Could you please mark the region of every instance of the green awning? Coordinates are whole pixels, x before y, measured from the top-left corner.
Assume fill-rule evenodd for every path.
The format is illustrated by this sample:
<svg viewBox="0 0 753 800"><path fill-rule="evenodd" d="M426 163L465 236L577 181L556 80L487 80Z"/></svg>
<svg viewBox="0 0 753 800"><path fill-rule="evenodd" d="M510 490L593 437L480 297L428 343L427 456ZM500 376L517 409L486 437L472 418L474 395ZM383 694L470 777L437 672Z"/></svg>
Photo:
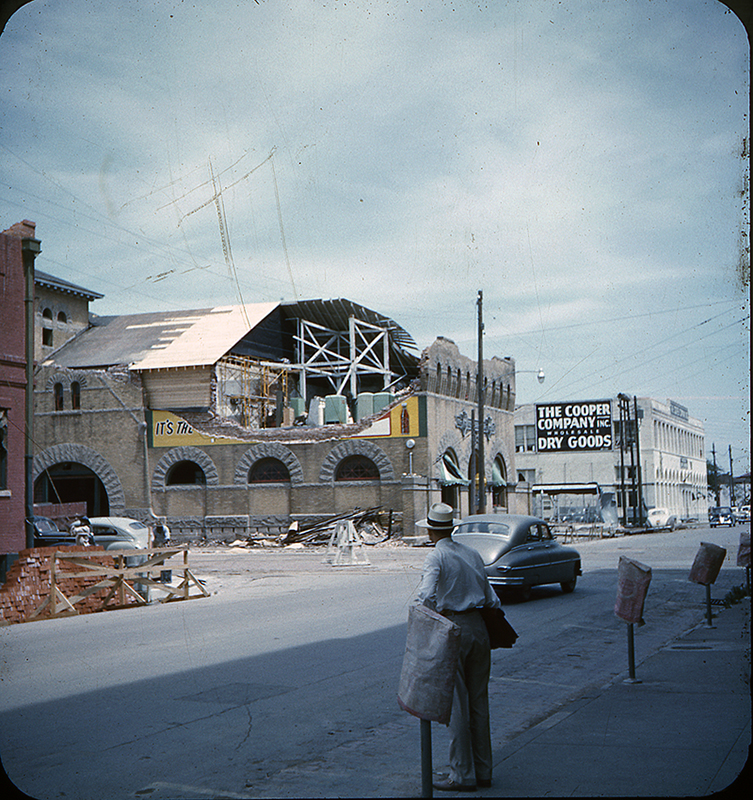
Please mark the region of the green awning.
<svg viewBox="0 0 753 800"><path fill-rule="evenodd" d="M492 467L492 474L491 485L495 487L506 486L506 482L502 475L499 465L497 461L494 461Z"/></svg>
<svg viewBox="0 0 753 800"><path fill-rule="evenodd" d="M443 455L439 465L439 482L443 485L461 485L466 486L470 484L470 481L462 476L457 466L447 455Z"/></svg>

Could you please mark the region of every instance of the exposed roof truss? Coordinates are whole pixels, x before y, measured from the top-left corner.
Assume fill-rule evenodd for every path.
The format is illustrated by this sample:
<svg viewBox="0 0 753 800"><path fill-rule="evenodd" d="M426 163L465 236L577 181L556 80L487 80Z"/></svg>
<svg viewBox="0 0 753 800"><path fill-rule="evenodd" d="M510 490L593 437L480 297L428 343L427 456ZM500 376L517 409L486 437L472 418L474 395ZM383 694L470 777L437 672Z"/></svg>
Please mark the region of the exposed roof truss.
<svg viewBox="0 0 753 800"><path fill-rule="evenodd" d="M304 397L306 376L322 377L328 380L336 395L348 391L355 397L359 388L358 377L370 375L382 376L382 386L386 389L405 376L393 373L390 366L390 326L386 324L379 325L370 323L351 315L348 321L348 331L334 330L307 319L299 318L295 338L298 366L301 370L303 384L301 391Z"/></svg>

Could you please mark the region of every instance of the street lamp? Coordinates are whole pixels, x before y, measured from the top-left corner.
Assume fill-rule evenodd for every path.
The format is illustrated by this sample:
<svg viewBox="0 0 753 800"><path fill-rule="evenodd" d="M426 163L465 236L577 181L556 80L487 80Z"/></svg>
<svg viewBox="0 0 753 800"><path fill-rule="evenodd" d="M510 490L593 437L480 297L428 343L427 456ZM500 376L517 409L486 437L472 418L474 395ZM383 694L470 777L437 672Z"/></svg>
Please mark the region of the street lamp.
<svg viewBox="0 0 753 800"><path fill-rule="evenodd" d="M527 373L532 374L537 374L537 379L539 383L543 383L545 380L545 374L542 368L538 370L516 370L516 375L521 374Z"/></svg>

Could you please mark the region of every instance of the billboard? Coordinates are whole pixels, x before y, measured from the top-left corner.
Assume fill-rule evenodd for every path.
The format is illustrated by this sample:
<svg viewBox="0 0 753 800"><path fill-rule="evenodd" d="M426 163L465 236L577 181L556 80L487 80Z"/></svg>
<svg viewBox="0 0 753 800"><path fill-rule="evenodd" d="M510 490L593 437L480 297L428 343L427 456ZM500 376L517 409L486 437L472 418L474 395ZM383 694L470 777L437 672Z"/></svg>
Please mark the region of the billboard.
<svg viewBox="0 0 753 800"><path fill-rule="evenodd" d="M535 404L536 438L536 452L587 452L613 450L612 421L612 409L610 400L576 402Z"/></svg>

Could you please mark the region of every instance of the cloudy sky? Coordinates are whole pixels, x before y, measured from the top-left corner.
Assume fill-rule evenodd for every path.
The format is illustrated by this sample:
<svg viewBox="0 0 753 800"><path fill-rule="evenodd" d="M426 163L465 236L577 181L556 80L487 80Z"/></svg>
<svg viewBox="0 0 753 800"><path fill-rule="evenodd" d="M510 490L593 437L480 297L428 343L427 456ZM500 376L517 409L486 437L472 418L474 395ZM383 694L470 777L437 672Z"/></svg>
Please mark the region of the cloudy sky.
<svg viewBox="0 0 753 800"><path fill-rule="evenodd" d="M749 49L743 26L718 0L511 0L491 3L468 0L154 0L124 4L108 0L35 0L12 15L0 40L0 230L24 218L35 221L43 248L37 268L105 294L91 309L100 315L274 300L346 297L392 317L413 335L421 349L442 334L475 356L477 292L484 291L485 355L513 356L518 363L518 402L597 399L621 393L677 400L705 422L708 450L733 448L736 472L749 467L749 304L739 265L749 218L747 167Z"/></svg>

